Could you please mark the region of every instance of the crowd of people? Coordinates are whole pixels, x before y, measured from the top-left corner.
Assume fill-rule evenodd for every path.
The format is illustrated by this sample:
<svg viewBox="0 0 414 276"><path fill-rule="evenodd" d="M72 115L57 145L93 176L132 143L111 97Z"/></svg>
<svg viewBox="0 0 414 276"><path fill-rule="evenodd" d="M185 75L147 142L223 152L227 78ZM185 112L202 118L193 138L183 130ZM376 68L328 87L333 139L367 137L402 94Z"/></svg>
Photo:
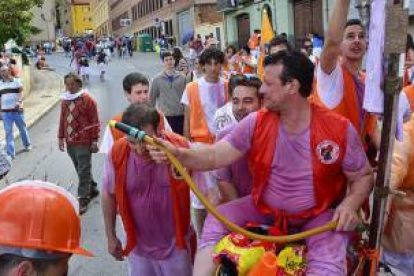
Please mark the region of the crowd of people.
<svg viewBox="0 0 414 276"><path fill-rule="evenodd" d="M351 0L336 1L324 40L315 34L305 39L299 49L290 44L284 34L277 35L266 47L265 59L261 60L260 30L255 30L248 44L238 50L231 44L223 52L213 44L200 45L198 37L190 40L188 59L177 49L163 51L161 57L164 69L151 80L139 72L129 73L122 81L124 95L130 105L120 114L114 114L113 120L143 131L175 156L191 174L202 193L217 210L233 223L243 227L250 223L269 226L271 235L284 235L309 230L333 221L337 223L336 229L306 239L306 275L348 275L353 268L348 248L355 239L355 229L362 220L368 221L370 197L375 177L374 169L380 142L381 118L363 110L365 73L361 66L368 47L364 27L358 19L347 20ZM170 163L164 151L136 139L115 128L107 127L98 148L100 125L97 103L82 86L86 80L71 72L64 79L67 91L62 100L58 134L59 148L70 156L79 178L78 201L45 183L16 184L0 192L0 199L20 195L24 201L25 189L41 189L44 193L36 195L38 203L48 193L66 204L74 225L78 226L79 217L72 212L78 208L81 214L87 211L89 202L100 194L91 172L91 154L101 151L105 156L102 197L102 210L109 253L119 262L128 257L129 275L215 275L219 253L214 247L231 232L217 219L208 212ZM414 120L410 120L414 104L414 85L412 81L414 44L409 36L407 47L405 85L399 101L410 104L405 110L403 105L399 110L404 116L404 139L396 144L391 175L391 187L406 192L405 198L390 197L387 207L381 261L392 270L408 275L414 275L413 212L413 163ZM3 215L0 207L0 271L12 271L10 275L37 275L33 274L18 274L19 271L36 271L37 260L59 260L64 270L71 254L91 254L79 247L79 236L74 236L70 249L29 244L5 239L2 233L2 220L13 218L10 214ZM117 233L118 214L121 218L124 233ZM235 245L240 247L240 236L230 236ZM23 211L34 216L36 208L27 208ZM13 204L20 202L11 200L9 212L13 214ZM260 77L258 70L261 65L265 69ZM22 227L18 220L9 224ZM367 216L361 220L361 212Z"/></svg>

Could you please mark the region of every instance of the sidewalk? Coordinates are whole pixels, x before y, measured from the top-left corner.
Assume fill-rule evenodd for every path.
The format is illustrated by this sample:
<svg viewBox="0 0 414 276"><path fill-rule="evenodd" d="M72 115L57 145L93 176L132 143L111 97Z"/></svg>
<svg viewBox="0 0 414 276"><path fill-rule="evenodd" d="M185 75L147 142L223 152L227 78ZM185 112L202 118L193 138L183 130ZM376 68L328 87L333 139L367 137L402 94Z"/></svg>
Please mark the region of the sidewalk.
<svg viewBox="0 0 414 276"><path fill-rule="evenodd" d="M28 97L24 99L24 111L26 123L28 128L32 126L39 120L59 102L60 98L60 93L64 90L64 86L63 81L61 76L56 73L52 71L41 71L34 69L34 84L32 91ZM0 141L5 141L5 133L4 128L2 123L0 123ZM14 126L14 137L16 138L20 135L16 126Z"/></svg>

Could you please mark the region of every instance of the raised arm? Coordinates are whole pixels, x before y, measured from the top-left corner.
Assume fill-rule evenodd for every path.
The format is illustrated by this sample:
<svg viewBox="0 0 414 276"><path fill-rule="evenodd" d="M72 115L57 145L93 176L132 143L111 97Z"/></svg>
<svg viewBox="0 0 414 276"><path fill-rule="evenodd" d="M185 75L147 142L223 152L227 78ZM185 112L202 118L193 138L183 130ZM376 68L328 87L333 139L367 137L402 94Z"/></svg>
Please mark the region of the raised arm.
<svg viewBox="0 0 414 276"><path fill-rule="evenodd" d="M334 8L331 16L329 22L327 31L326 31L324 47L323 48L320 59L320 65L325 74L330 74L335 68L337 64L339 58L340 52L340 46L343 39L344 31L348 15L350 4L350 0L336 0Z"/></svg>

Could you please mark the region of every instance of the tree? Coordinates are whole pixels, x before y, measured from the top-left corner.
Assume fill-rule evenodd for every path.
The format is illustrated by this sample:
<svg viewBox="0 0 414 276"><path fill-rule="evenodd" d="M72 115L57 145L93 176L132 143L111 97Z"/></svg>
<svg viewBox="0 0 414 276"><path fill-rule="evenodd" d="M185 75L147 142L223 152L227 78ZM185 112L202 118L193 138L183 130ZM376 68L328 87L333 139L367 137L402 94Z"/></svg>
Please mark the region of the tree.
<svg viewBox="0 0 414 276"><path fill-rule="evenodd" d="M0 45L2 45L10 39L13 39L20 45L25 42L28 36L39 33L41 30L31 25L32 20L33 16L32 8L36 7L41 7L44 0L8 0L6 1L1 1L0 10Z"/></svg>

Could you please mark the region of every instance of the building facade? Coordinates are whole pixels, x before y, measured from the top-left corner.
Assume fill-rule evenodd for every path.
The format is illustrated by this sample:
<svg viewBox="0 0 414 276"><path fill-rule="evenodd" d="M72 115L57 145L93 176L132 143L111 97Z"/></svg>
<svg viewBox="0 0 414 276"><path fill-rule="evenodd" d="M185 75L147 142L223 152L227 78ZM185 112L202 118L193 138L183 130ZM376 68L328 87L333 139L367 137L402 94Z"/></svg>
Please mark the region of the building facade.
<svg viewBox="0 0 414 276"><path fill-rule="evenodd" d="M286 33L291 43L298 45L302 43L303 39L311 33L317 33L322 35L326 29L333 5L333 1L327 0L231 0L217 0L217 9L223 13L227 44L231 44L239 46L245 45L253 31L261 28L261 16L263 9L266 9L270 18L273 28L277 34ZM349 17L354 18L358 18L358 12L355 6L357 0L352 0Z"/></svg>
<svg viewBox="0 0 414 276"><path fill-rule="evenodd" d="M57 11L59 15L58 20L59 20L60 32L61 33L63 37L68 37L72 36L73 32L72 20L71 9L71 0L63 0L65 1L61 1L57 2Z"/></svg>
<svg viewBox="0 0 414 276"><path fill-rule="evenodd" d="M91 0L92 22L94 35L98 37L103 36L109 36L111 35L111 31L109 17L109 4L108 0Z"/></svg>
<svg viewBox="0 0 414 276"><path fill-rule="evenodd" d="M224 42L222 19L222 15L216 10L216 1L212 0L133 0L129 1L125 0L109 0L109 9L112 32L115 36L122 35L138 35L144 33L148 33L154 39L162 35L175 41L177 45L182 45L190 34L198 34L198 32L203 35L213 33L218 40ZM121 26L121 19L131 19L131 26Z"/></svg>
<svg viewBox="0 0 414 276"><path fill-rule="evenodd" d="M56 24L57 26L56 17L56 5L55 0L45 0L42 6L33 8L33 12L34 16L32 22L32 26L33 26L41 30L40 34L32 35L28 40L32 43L37 43L49 41L50 42L54 42L56 39Z"/></svg>
<svg viewBox="0 0 414 276"><path fill-rule="evenodd" d="M89 33L89 34L93 32L92 27L92 14L89 0L72 0L71 7L72 29L72 36L76 36L86 34L84 33Z"/></svg>

